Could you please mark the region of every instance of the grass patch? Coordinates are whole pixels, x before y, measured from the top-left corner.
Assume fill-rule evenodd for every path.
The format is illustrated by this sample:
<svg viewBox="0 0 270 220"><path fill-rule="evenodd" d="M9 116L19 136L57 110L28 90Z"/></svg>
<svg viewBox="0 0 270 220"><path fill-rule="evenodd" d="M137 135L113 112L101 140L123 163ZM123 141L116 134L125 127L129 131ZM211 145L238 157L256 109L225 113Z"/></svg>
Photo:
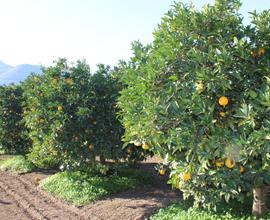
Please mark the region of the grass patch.
<svg viewBox="0 0 270 220"><path fill-rule="evenodd" d="M243 205L236 201L231 201L228 205L227 203L223 203L217 206L217 211L210 211L205 209L197 208L192 207L193 203L189 200L185 201L183 200L178 203L169 206L165 208L161 209L155 214L148 219L151 220L195 220L193 219L200 220L215 220L219 219L223 220L255 220L256 218L251 215L252 199L248 198ZM260 219L270 219L270 212L265 217Z"/></svg>
<svg viewBox="0 0 270 220"><path fill-rule="evenodd" d="M34 166L33 164L25 159L25 157L21 156L15 156L13 157L8 159L2 160L0 162L0 170L5 171L13 171L19 173L24 173L33 171L35 167Z"/></svg>
<svg viewBox="0 0 270 220"><path fill-rule="evenodd" d="M95 200L102 197L116 193L123 190L152 183L152 175L149 174L142 171L129 169L127 170L123 170L113 174L108 176L104 176L92 175L88 173L81 171L75 171L71 172L65 171L54 175L49 177L42 181L40 186L46 191L51 192L51 193L76 205L82 205Z"/></svg>

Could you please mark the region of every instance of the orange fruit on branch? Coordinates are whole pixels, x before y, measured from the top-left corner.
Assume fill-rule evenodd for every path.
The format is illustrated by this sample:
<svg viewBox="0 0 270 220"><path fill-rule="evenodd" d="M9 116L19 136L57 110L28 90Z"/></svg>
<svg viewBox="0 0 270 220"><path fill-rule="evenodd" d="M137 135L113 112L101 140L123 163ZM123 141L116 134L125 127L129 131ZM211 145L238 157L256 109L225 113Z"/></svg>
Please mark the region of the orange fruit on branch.
<svg viewBox="0 0 270 220"><path fill-rule="evenodd" d="M66 80L65 78L66 83L70 86L73 85L73 80L71 78L67 78Z"/></svg>
<svg viewBox="0 0 270 220"><path fill-rule="evenodd" d="M218 114L222 117L225 117L225 112L221 111L223 112L221 112Z"/></svg>
<svg viewBox="0 0 270 220"><path fill-rule="evenodd" d="M53 86L54 85L57 85L58 83L58 79L54 78L52 81Z"/></svg>
<svg viewBox="0 0 270 220"><path fill-rule="evenodd" d="M161 176L165 175L166 171L166 169L165 168L161 168L160 170L159 168L159 173Z"/></svg>
<svg viewBox="0 0 270 220"><path fill-rule="evenodd" d="M265 51L265 49L263 48L259 48L258 53L259 56L264 55Z"/></svg>
<svg viewBox="0 0 270 220"><path fill-rule="evenodd" d="M216 161L215 164L216 167L223 167L224 165L224 161Z"/></svg>
<svg viewBox="0 0 270 220"><path fill-rule="evenodd" d="M128 154L131 154L132 153L132 149L130 148L128 148L127 151Z"/></svg>
<svg viewBox="0 0 270 220"><path fill-rule="evenodd" d="M221 106L225 107L227 104L228 106L229 100L226 96L222 96L218 99L220 100L218 101Z"/></svg>
<svg viewBox="0 0 270 220"><path fill-rule="evenodd" d="M91 150L95 149L94 148L94 145L92 144L91 144L87 147Z"/></svg>
<svg viewBox="0 0 270 220"><path fill-rule="evenodd" d="M244 166L240 165L240 166L239 170L241 174L245 172L245 170Z"/></svg>
<svg viewBox="0 0 270 220"><path fill-rule="evenodd" d="M191 174L188 172L184 172L182 175L182 179L185 181L189 181L191 178Z"/></svg>
<svg viewBox="0 0 270 220"><path fill-rule="evenodd" d="M230 169L234 167L235 165L235 161L233 159L227 158L225 162L226 167L230 168Z"/></svg>

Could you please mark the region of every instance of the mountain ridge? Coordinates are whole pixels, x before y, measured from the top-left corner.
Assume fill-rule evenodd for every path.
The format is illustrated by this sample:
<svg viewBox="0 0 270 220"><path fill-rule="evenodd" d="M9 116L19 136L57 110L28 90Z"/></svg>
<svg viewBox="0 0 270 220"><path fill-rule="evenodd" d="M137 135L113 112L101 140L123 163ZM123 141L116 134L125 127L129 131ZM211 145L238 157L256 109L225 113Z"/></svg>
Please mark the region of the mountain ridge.
<svg viewBox="0 0 270 220"><path fill-rule="evenodd" d="M25 80L31 73L35 73L39 74L42 72L41 68L42 67L38 65L26 64L22 64L14 66L9 65L0 60L0 85L18 84L19 83Z"/></svg>

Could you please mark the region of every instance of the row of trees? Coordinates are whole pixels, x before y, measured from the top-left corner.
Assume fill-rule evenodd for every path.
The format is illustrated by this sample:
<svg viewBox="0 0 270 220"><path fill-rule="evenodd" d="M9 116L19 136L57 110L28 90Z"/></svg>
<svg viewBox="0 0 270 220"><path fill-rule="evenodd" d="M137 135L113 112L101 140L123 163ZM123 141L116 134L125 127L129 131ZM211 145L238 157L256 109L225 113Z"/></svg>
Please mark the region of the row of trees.
<svg viewBox="0 0 270 220"><path fill-rule="evenodd" d="M105 158L120 159L135 151L137 153L127 157L137 160L143 153L151 151L161 156L165 161L160 173L166 173L165 166L170 172L170 184L184 193L184 198L193 197L196 205L212 207L224 200L228 202L232 199L242 201L253 192L254 198L253 214L260 215L266 210L266 192L270 183L270 62L270 12L252 13L252 25L243 25L243 19L238 11L241 4L239 0L217 0L213 6L205 6L200 12L193 7L177 3L163 18L154 35L153 44L145 46L138 42L133 43L134 56L127 62L121 62L113 72L109 67L101 65L95 74L91 75L88 65L80 61L74 66L70 67L66 60L59 60L54 67L44 68L44 74L30 76L23 84L21 88L9 87L1 90L1 138L8 136L15 141L14 137L18 137L14 143L9 142L0 144L11 147L20 146L25 150L29 144L29 137L32 144L28 158L39 166L50 166L61 163L66 167L84 167L94 163L96 154L100 156L102 162ZM122 150L121 136L123 141L127 151ZM115 115L118 113L122 126ZM23 120L20 114L24 108ZM11 132L2 132L9 128Z"/></svg>
<svg viewBox="0 0 270 220"><path fill-rule="evenodd" d="M17 86L13 85L9 86L1 87L0 106L0 145L8 153L26 153L28 159L38 167L43 168L49 168L61 165L62 169L85 169L96 164L96 156L99 156L102 164L107 159L119 160L124 159L135 160L144 158L142 149L129 144L128 149L123 149L123 144L121 140L124 130L117 116L118 109L116 105L116 102L121 86L117 78L113 76L113 72L109 66L102 65L98 65L98 69L95 74L90 74L89 66L83 61L78 61L76 65L70 66L66 59L61 59L56 62L54 66L43 69L43 74L39 75L33 74L26 79L22 84Z"/></svg>

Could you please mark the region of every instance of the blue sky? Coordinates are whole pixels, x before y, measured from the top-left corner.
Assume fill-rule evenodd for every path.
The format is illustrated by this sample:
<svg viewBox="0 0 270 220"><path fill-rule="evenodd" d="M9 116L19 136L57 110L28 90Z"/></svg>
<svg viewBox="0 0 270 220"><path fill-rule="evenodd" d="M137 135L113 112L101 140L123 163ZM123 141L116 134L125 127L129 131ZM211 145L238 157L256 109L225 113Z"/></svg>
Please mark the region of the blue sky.
<svg viewBox="0 0 270 220"><path fill-rule="evenodd" d="M26 63L48 65L52 64L52 61L60 57L67 57L70 61L85 58L93 70L97 63L104 63L112 65L116 64L119 59L128 59L131 55L131 42L137 40L147 43L152 41L152 32L160 21L163 14L169 10L174 1L172 0L0 0L0 26L1 30L0 41L0 60L12 65ZM248 17L247 11L270 9L270 0L243 0L243 5L240 12L246 17ZM198 8L207 3L213 4L214 0L193 0L193 2ZM183 0L182 2L190 3L190 0ZM248 22L247 18L244 22Z"/></svg>

